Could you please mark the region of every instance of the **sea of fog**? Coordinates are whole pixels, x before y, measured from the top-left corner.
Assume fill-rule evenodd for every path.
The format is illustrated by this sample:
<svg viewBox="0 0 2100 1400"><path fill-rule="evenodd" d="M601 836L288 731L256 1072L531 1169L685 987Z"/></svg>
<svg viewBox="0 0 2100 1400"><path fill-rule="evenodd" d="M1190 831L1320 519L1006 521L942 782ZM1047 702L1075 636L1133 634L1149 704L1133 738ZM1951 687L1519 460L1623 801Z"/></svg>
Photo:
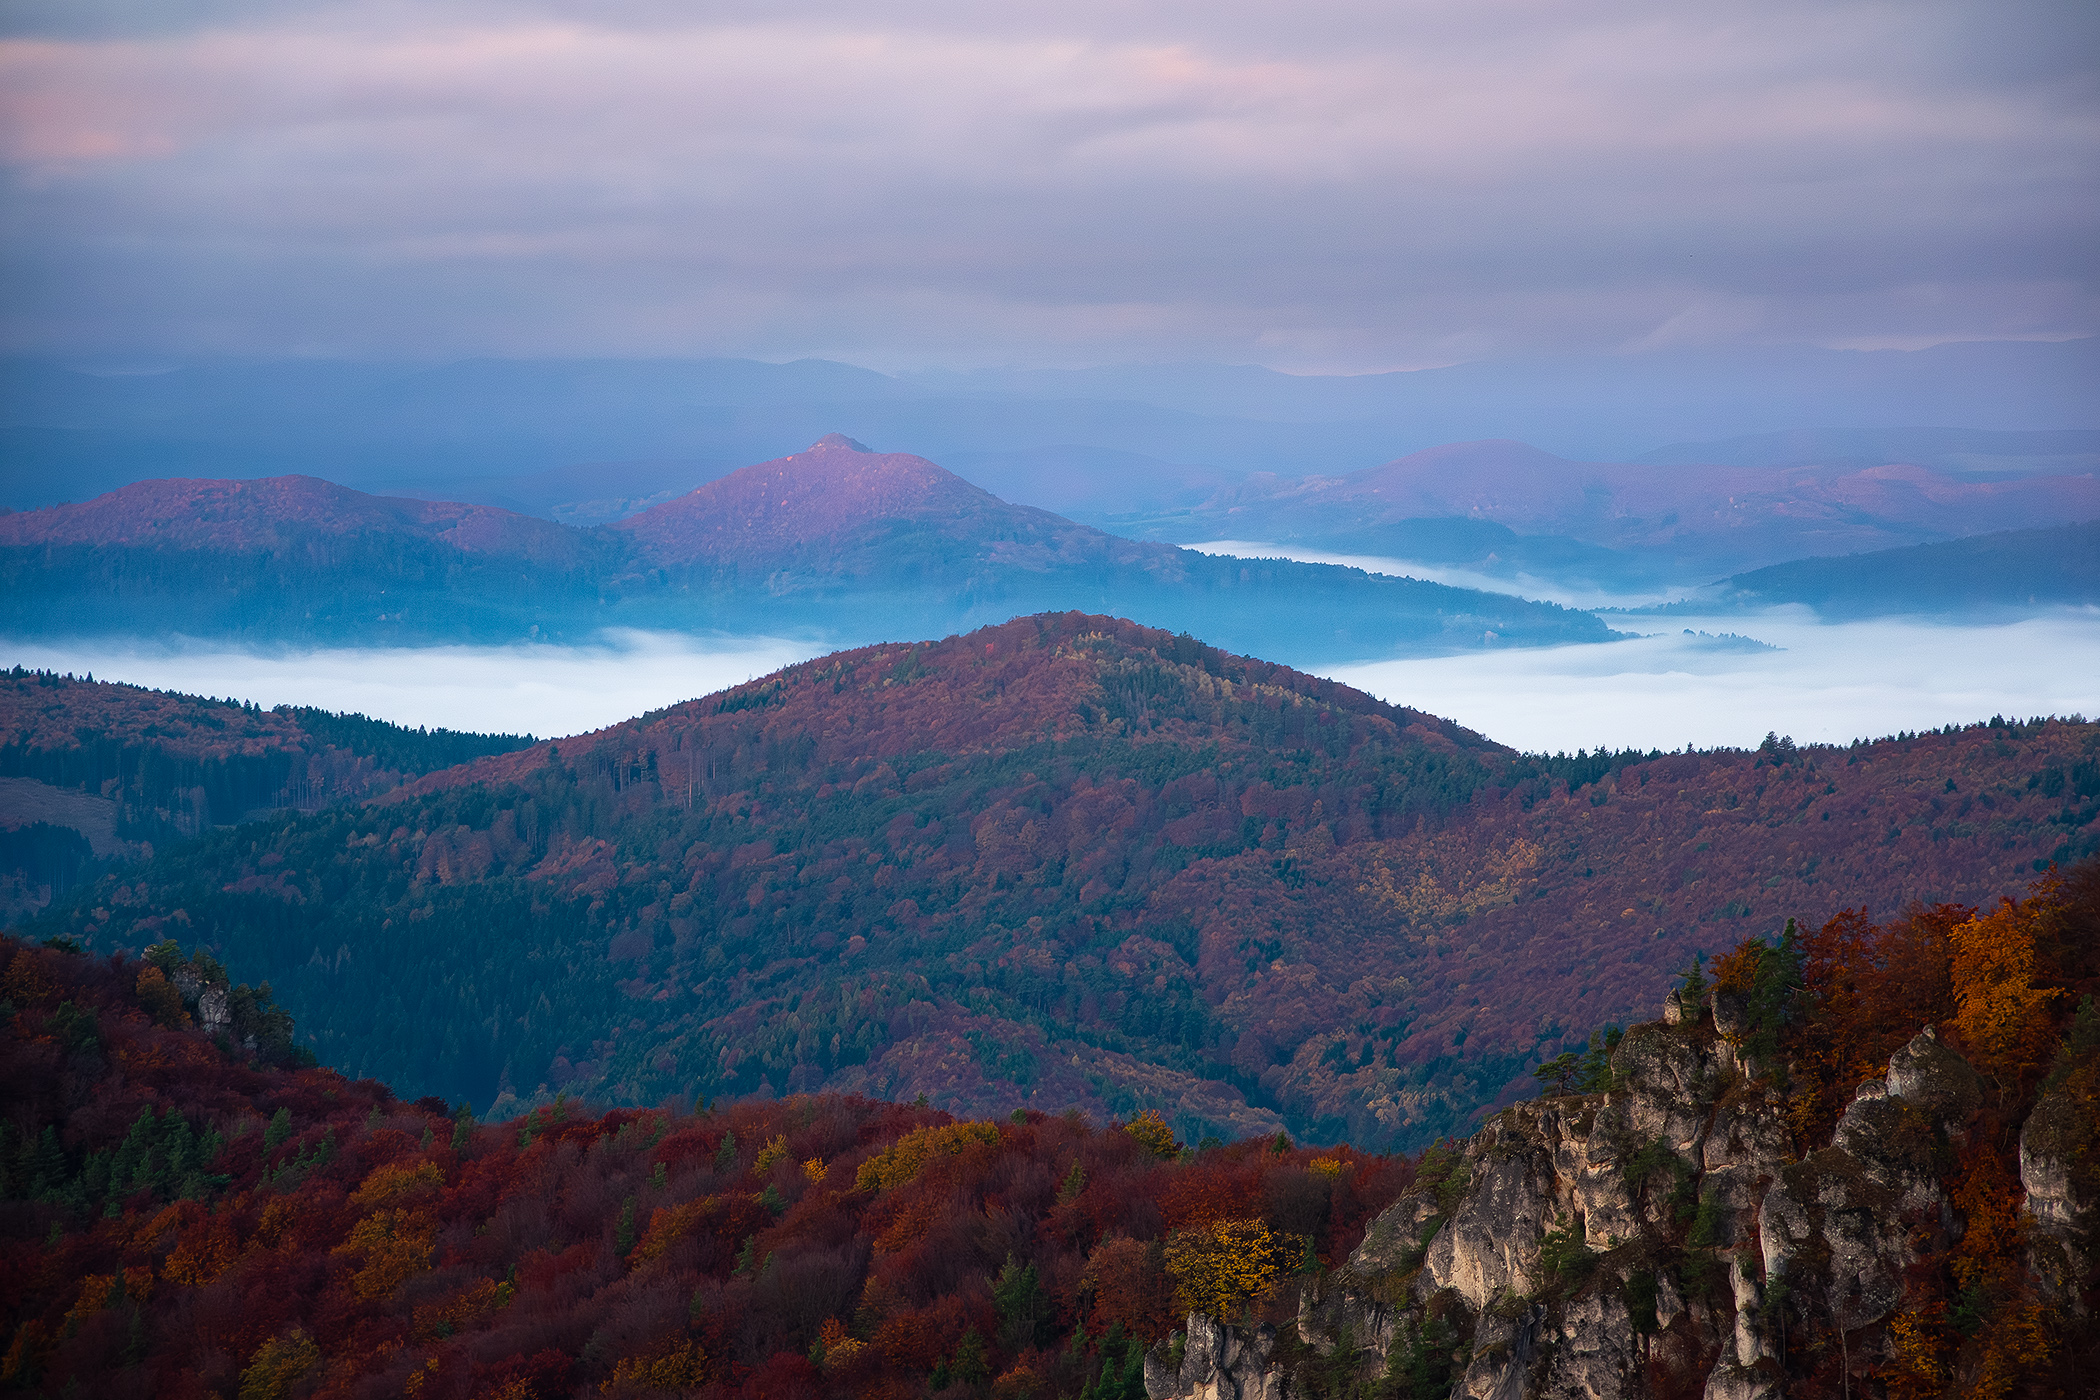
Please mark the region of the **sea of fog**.
<svg viewBox="0 0 2100 1400"><path fill-rule="evenodd" d="M1786 608L1746 617L1607 618L1616 629L1649 634L1621 642L1364 663L1331 669L1333 677L1386 699L1452 718L1503 743L1533 752L1608 747L1752 746L1772 730L1805 742L1838 742L2005 716L2100 714L2100 610L2068 611L2011 622L1963 623L1912 617L1824 624L1805 608Z"/></svg>
<svg viewBox="0 0 2100 1400"><path fill-rule="evenodd" d="M1200 553L1238 557L1286 559L1302 563L1338 565L1376 574L1390 575L1555 603L1572 608L1641 607L1674 601L1708 580L1687 580L1681 585L1640 592L1614 591L1598 586L1517 571L1507 576L1389 556L1342 553L1260 542L1223 539L1182 546Z"/></svg>
<svg viewBox="0 0 2100 1400"><path fill-rule="evenodd" d="M817 654L825 647L766 636L713 636L615 631L586 646L537 645L248 651L199 642L148 644L106 639L28 642L0 639L0 664L52 670L194 694L356 712L402 724L555 737L597 729L652 710L736 685Z"/></svg>
<svg viewBox="0 0 2100 1400"><path fill-rule="evenodd" d="M1504 743L1535 752L1595 747L1754 746L1768 730L1828 743L2006 715L2100 714L2100 610L2069 610L2014 622L1952 623L1913 618L1822 624L1803 608L1744 617L1613 618L1615 628L1649 634L1620 642L1365 662L1330 668L1326 674L1392 701L1451 718ZM620 632L591 645L248 652L207 644L0 640L0 664L57 670L190 693L355 711L405 724L552 735L582 732L748 680L827 649L814 642L767 637Z"/></svg>

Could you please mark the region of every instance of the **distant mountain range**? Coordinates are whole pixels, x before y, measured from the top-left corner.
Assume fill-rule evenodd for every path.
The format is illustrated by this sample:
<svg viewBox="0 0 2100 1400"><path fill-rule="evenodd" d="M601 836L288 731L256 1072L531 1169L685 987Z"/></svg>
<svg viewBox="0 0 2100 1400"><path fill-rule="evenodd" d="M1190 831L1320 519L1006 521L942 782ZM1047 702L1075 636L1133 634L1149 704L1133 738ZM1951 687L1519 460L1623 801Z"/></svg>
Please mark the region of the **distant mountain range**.
<svg viewBox="0 0 2100 1400"><path fill-rule="evenodd" d="M875 453L833 434L801 453L747 468L606 527L576 528L491 507L375 497L311 477L141 482L83 504L0 516L0 630L17 633L159 633L402 644L465 640L578 639L608 625L745 632L791 630L852 639L957 630L1040 609L1115 609L1151 622L1306 661L1407 651L1606 640L1614 635L1591 615L1515 598L1324 565L1222 558L1113 536L1034 508L1010 505L919 456Z"/></svg>
<svg viewBox="0 0 2100 1400"><path fill-rule="evenodd" d="M1346 553L1469 565L1491 572L1528 572L1632 586L1660 579L1711 577L1812 554L1853 553L1998 529L2049 526L2100 516L2100 474L1975 475L1904 464L1787 467L1569 461L1516 441L1445 445L1343 477L1253 477L1194 508L1115 521L1123 532L1193 542L1222 539L1265 541Z"/></svg>
<svg viewBox="0 0 2100 1400"><path fill-rule="evenodd" d="M2100 376L2100 340L1950 345L1917 351L1841 351L1795 346L1493 361L1370 375L1290 375L1254 366L1186 364L888 374L826 361L469 361L442 365L291 361L133 365L98 374L40 361L0 361L0 505L25 508L77 501L147 478L314 475L369 491L473 501L584 523L606 520L751 462L778 457L834 429L884 448L916 450L1007 499L1102 523L1096 516L1191 504L1247 473L1344 475L1446 442L1518 438L1568 458L1621 462L1690 442L1715 448L1690 460L1756 465L1790 462L1805 449L1816 464L1914 462L1954 450L2009 461L2043 454L2061 470L2089 470L2100 457L2100 433L2046 444L2019 430L2100 429L2092 411ZM1948 430L1991 439L1952 450L1936 435ZM1084 497L1071 491L1073 476L1092 479ZM1746 447L1746 434L1789 438Z"/></svg>
<svg viewBox="0 0 2100 1400"><path fill-rule="evenodd" d="M936 642L857 648L591 734L492 753L366 799L207 832L60 901L27 936L69 936L100 952L174 939L211 948L242 980L268 980L327 1064L506 1113L564 1091L615 1104L826 1089L930 1100L961 1113L1075 1105L1097 1116L1160 1108L1183 1135L1342 1134L1362 1147L1419 1145L1532 1085L1530 1066L1652 1007L1659 978L1793 916L1818 922L1851 905L1894 914L1914 900L1984 903L2100 846L2100 725L2006 721L1850 747L1560 757L1522 756L1449 722L1326 681L1115 618L1040 615ZM0 754L23 779L80 795L125 772L166 769L160 732L179 732L188 762L248 762L274 792L289 748L310 772L327 724L163 697L63 678L17 677L0 686ZM352 762L374 738L352 728L323 767L407 769L443 748L381 734L399 757Z"/></svg>

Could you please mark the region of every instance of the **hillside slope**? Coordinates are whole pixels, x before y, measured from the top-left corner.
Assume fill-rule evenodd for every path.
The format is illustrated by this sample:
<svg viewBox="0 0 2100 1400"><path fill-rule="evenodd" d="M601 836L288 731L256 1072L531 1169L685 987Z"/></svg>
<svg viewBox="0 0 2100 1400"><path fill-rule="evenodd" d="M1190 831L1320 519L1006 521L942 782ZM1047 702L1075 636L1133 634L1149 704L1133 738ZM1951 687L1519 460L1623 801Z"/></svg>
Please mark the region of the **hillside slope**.
<svg viewBox="0 0 2100 1400"><path fill-rule="evenodd" d="M1753 608L1804 603L1829 618L1852 618L1900 613L2023 610L2039 605L2091 605L2100 602L2100 520L2051 528L1998 532L1938 543L1845 556L1802 559L1731 577L1694 605Z"/></svg>
<svg viewBox="0 0 2100 1400"><path fill-rule="evenodd" d="M18 1393L197 1400L210 1395L618 1400L1079 1394L1091 1400L1239 1396L1741 1397L2077 1395L2096 1362L2100 1188L2100 871L2091 864L1976 918L1942 907L1873 927L1851 916L1744 945L1664 999L1664 1018L1599 1038L1547 1067L1547 1093L1412 1161L1267 1137L1186 1145L1149 1115L1110 1125L1030 1111L965 1123L925 1107L825 1095L585 1113L565 1102L498 1124L299 1062L288 1018L209 959L161 943L136 960L0 939L0 1079L10 1090L0 1140L0 1381Z"/></svg>
<svg viewBox="0 0 2100 1400"><path fill-rule="evenodd" d="M1111 618L1044 615L929 644L860 648L610 728L427 776L372 804L219 832L83 895L38 927L114 949L178 933L277 987L328 1063L458 1099L527 1103L562 1090L618 1102L827 1089L929 1099L962 1112L1073 1104L1100 1115L1159 1107L1188 1134L1297 1130L1374 1145L1425 1142L1524 1082L1532 1064L1648 1003L1657 976L1791 914L1818 921L1855 902L1888 913L1919 899L1981 904L2100 844L2100 726L2004 722L1841 749L1539 759L1337 685Z"/></svg>
<svg viewBox="0 0 2100 1400"><path fill-rule="evenodd" d="M1172 630L1192 631L1238 649L1287 652L1293 659L1471 646L1605 640L1612 634L1587 615L1499 595L1321 565L1214 557L1160 544L1135 542L1035 509L1008 504L919 456L877 453L834 433L800 454L743 469L609 528L636 541L640 565L662 577L669 602L636 600L657 613L694 599L735 597L738 622L823 620L836 630L865 635L893 628L923 635L928 610L959 628L1001 621L1018 613L1060 610L1113 612Z"/></svg>
<svg viewBox="0 0 2100 1400"><path fill-rule="evenodd" d="M265 713L256 706L16 669L0 673L0 922L31 914L109 860L137 858L205 831L283 807L309 810L386 791L411 777L529 743L529 737L412 729L366 718L286 705Z"/></svg>
<svg viewBox="0 0 2100 1400"><path fill-rule="evenodd" d="M872 453L834 434L803 453L746 468L612 526L577 529L492 508L369 496L311 478L142 482L82 505L0 516L0 627L21 632L233 635L249 641L324 640L403 645L452 641L579 640L605 627L802 632L849 639L957 630L1039 610L1104 609L1309 661L1478 647L1610 640L1614 634L1593 616L1522 599L1322 565L1219 559L1159 544L1139 544L993 497L921 457Z"/></svg>
<svg viewBox="0 0 2100 1400"><path fill-rule="evenodd" d="M1263 1140L1191 1151L1155 1120L1103 1125L1037 1113L960 1124L929 1108L830 1096L581 1115L568 1105L486 1127L432 1099L403 1103L384 1086L250 1052L216 1014L230 990L218 968L157 947L144 959L102 959L0 939L0 970L11 1008L0 1024L0 1071L10 1091L0 1133L0 1378L11 1393L165 1400L273 1396L536 1400L676 1394L777 1400L939 1394L951 1384L1141 1400L1144 1348L1167 1331L1178 1299L1161 1244L1228 1213L1261 1218L1279 1265L1336 1266L1410 1178L1410 1162Z"/></svg>
<svg viewBox="0 0 2100 1400"><path fill-rule="evenodd" d="M11 633L234 634L256 640L309 637L394 638L447 634L467 638L526 633L543 613L552 620L583 598L594 598L618 557L589 533L489 507L372 496L308 476L249 481L169 480L138 483L85 503L0 516L0 585L8 597L0 618Z"/></svg>

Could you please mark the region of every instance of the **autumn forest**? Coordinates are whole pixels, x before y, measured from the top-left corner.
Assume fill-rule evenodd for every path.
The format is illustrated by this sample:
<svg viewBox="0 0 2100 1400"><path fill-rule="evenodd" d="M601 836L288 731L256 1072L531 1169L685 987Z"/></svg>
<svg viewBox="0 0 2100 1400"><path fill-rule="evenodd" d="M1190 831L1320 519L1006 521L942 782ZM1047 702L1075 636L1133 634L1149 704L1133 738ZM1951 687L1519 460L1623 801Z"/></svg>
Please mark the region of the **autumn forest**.
<svg viewBox="0 0 2100 1400"><path fill-rule="evenodd" d="M432 731L21 671L1 680L0 781L31 785L54 819L12 829L14 934L0 951L8 1113L0 1122L1 1386L47 1395L548 1397L575 1395L1132 1397L1173 1393L1197 1313L1267 1339L1263 1373L1293 1396L1443 1398L1502 1344L1442 1302L1419 1249L1374 1280L1357 1257L1375 1222L1406 1216L1427 1241L1465 1208L1474 1133L1511 1103L1615 1102L1623 1036L1671 998L1782 1113L1788 1160L1825 1161L1848 1108L1925 1027L1973 1064L1984 1090L1906 1147L1953 1213L1915 1238L1897 1304L1870 1328L1842 1328L1781 1292L1760 1305L1788 1326L1787 1395L2054 1394L2088 1357L2091 1251L2050 1245L2019 1204L2041 1129L2070 1204L2100 1199L2099 729L2081 721L2009 719L1840 747L1530 755L1327 681L1110 618L1049 613L933 643L847 651L596 733L552 741ZM1564 1233L1545 1235L1539 1307L1660 1290L1725 1317L1731 1253L1687 1158L1658 1139L1615 1168L1656 1200L1653 1228L1613 1272ZM1428 1299L1431 1319L1374 1346L1319 1319L1348 1290ZM1683 1330L1645 1349L1648 1392L1674 1395L1713 1362Z"/></svg>

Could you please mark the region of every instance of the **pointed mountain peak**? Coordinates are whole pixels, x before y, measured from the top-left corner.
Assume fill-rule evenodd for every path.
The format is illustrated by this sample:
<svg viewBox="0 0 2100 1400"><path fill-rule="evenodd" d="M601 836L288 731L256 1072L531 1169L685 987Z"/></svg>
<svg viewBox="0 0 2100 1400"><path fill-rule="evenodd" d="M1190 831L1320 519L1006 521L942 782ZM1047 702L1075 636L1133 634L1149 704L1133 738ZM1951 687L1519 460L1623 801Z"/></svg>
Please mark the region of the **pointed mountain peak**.
<svg viewBox="0 0 2100 1400"><path fill-rule="evenodd" d="M857 453L868 454L872 452L871 448L854 439L839 433L833 432L825 435L812 444L810 451L828 448L843 448Z"/></svg>
<svg viewBox="0 0 2100 1400"><path fill-rule="evenodd" d="M1005 503L924 458L909 454L876 452L842 435L831 433L802 452L741 469L682 496L616 523L658 562L688 562L700 557L780 568L784 556L886 520L955 521L967 518L1034 514Z"/></svg>

